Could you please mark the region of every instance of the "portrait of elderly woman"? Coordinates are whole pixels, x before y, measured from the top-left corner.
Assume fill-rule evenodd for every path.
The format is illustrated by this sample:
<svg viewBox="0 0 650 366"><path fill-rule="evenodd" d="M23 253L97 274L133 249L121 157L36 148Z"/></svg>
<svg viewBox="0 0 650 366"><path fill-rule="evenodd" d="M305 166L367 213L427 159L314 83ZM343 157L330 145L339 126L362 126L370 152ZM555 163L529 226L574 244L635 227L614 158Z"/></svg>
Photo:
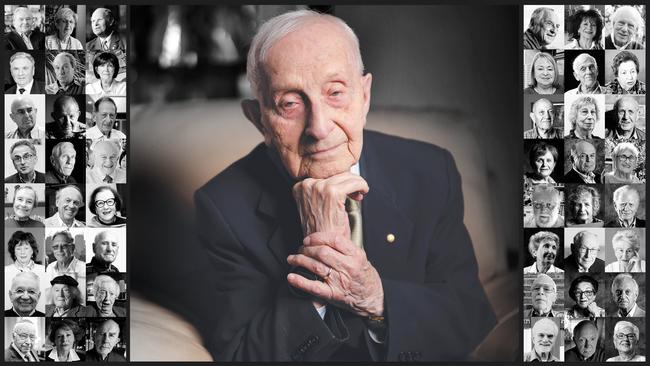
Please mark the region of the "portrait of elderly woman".
<svg viewBox="0 0 650 366"><path fill-rule="evenodd" d="M640 252L642 244L644 244L638 230L630 229L617 231L613 236L611 240L615 260L605 266L605 272L645 272L646 261L641 258Z"/></svg>
<svg viewBox="0 0 650 366"><path fill-rule="evenodd" d="M550 7L541 7L535 8L531 6L524 6L524 12L527 13L533 8L527 28L523 35L523 49L548 49L561 32L560 30L562 23L561 19L562 15L561 11L557 11Z"/></svg>
<svg viewBox="0 0 650 366"><path fill-rule="evenodd" d="M596 279L596 275L581 275L573 280L568 291L568 296L574 301L574 305L567 308L567 316L571 319L605 317L606 313L605 309L598 306L596 299L599 286L599 282Z"/></svg>
<svg viewBox="0 0 650 366"><path fill-rule="evenodd" d="M560 94L564 92L563 84L561 79L558 65L553 55L546 52L535 52L530 63L529 83L524 90L524 94ZM533 53L535 51L525 51L525 57Z"/></svg>
<svg viewBox="0 0 650 366"><path fill-rule="evenodd" d="M37 193L37 189L43 189L37 185L15 185L12 203L13 212L6 216L4 222L6 228L15 227L44 227L43 218L40 216L35 214L34 210L37 205L39 196Z"/></svg>
<svg viewBox="0 0 650 366"><path fill-rule="evenodd" d="M584 139L603 139L599 136L604 136L605 129L604 122L604 105L605 103L604 96L589 95L585 96L580 96L574 99L570 97L566 97L566 103L569 107L565 109L565 138Z"/></svg>
<svg viewBox="0 0 650 366"><path fill-rule="evenodd" d="M111 52L107 51L94 54L92 62L92 70L96 81L87 83L86 88L86 94L91 95L96 99L106 96L126 96L126 80L116 80L120 69L118 56Z"/></svg>
<svg viewBox="0 0 650 366"><path fill-rule="evenodd" d="M605 49L631 50L638 49L645 49L643 42L644 38L642 32L645 28L644 21L639 9L645 10L644 5L637 5L635 6L619 6L615 8L614 6L606 6L606 12L611 12L613 9L613 13L610 17L611 21L610 27L606 27L609 31L605 38Z"/></svg>
<svg viewBox="0 0 650 366"><path fill-rule="evenodd" d="M39 248L39 244L33 233L19 230L12 233L7 244L7 249L13 263L5 266L5 278L13 278L17 273L28 271L33 272L40 276L45 275L45 267L41 264L43 257Z"/></svg>
<svg viewBox="0 0 650 366"><path fill-rule="evenodd" d="M623 184L636 183L641 183L641 181L636 174L637 164L640 152L634 144L627 142L621 142L612 150L612 164L613 170L609 172L604 173L602 180L604 184L615 184L619 183Z"/></svg>
<svg viewBox="0 0 650 366"><path fill-rule="evenodd" d="M616 321L614 328L612 340L613 340L614 347L618 353L618 355L607 359L606 362L642 362L646 361L646 357L640 354L639 346L643 343L642 342L640 335L639 327L631 321L626 320Z"/></svg>
<svg viewBox="0 0 650 366"><path fill-rule="evenodd" d="M629 51L625 50L616 54L612 61L611 68L613 72L613 79L605 85L607 90L607 94L646 94L646 83L638 79L641 71L639 59L635 53L635 52L639 52L641 57L645 58L641 51Z"/></svg>
<svg viewBox="0 0 650 366"><path fill-rule="evenodd" d="M563 273L564 271L554 264L562 265L560 263L563 257L562 252L562 247L559 236L555 233L550 231L539 231L530 236L528 243L528 251L533 259L533 262L530 266L524 267L524 274L543 273Z"/></svg>
<svg viewBox="0 0 650 366"><path fill-rule="evenodd" d="M84 297L81 291L86 288L80 288L78 281L71 277L66 275L62 275L54 278L50 283L52 287L49 290L49 295L51 298L51 304L46 305L46 317L85 317Z"/></svg>
<svg viewBox="0 0 650 366"><path fill-rule="evenodd" d="M124 227L126 224L126 218L119 215L123 208L123 201L121 196L117 189L108 185L104 186L100 186L93 190L88 200L88 209L92 215L90 219L87 223L87 227Z"/></svg>
<svg viewBox="0 0 650 366"><path fill-rule="evenodd" d="M68 50L83 50L83 45L79 40L72 36L78 21L78 16L72 8L65 7L61 7L55 12L53 23L51 25L54 31L52 35L48 35L45 39L45 45L47 50L53 50L57 51Z"/></svg>
<svg viewBox="0 0 650 366"><path fill-rule="evenodd" d="M564 49L573 49L590 50L588 49L600 50L604 49L603 36L604 20L599 10L594 8L592 9L584 9L580 8L573 12L569 17L567 21L567 32L570 38L568 43L564 47Z"/></svg>
<svg viewBox="0 0 650 366"><path fill-rule="evenodd" d="M558 148L551 143L547 142L536 142L530 146L532 144L528 141L525 141L525 147L529 147L528 154L528 164L525 168L524 181L524 190L532 190L533 186L539 184L557 184L556 180L551 176L555 175L557 178L560 172L555 170L558 160L563 161L559 156Z"/></svg>
<svg viewBox="0 0 650 366"><path fill-rule="evenodd" d="M48 338L50 343L53 347L46 355L46 361L55 362L76 362L85 360L85 354L76 352L77 343L82 340L86 330L78 324L79 320L63 319L51 322L50 331Z"/></svg>
<svg viewBox="0 0 650 366"><path fill-rule="evenodd" d="M581 185L576 186L571 186L567 187L567 196L565 209L567 218L566 223L567 226L600 227L604 224L603 220L596 217L600 209L601 205L600 199L601 197L600 192L594 186Z"/></svg>

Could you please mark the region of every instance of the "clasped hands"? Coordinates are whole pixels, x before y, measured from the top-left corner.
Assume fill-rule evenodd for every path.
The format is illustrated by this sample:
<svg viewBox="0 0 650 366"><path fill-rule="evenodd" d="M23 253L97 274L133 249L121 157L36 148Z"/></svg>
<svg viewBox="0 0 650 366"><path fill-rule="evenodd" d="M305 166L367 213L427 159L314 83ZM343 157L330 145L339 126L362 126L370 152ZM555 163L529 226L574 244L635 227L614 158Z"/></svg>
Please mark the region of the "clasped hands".
<svg viewBox="0 0 650 366"><path fill-rule="evenodd" d="M308 178L295 184L293 188L293 194L297 204L305 237L297 254L288 255L287 261L290 265L302 267L319 276L323 281L309 280L295 273L290 273L287 278L290 285L314 296L313 304L317 309L327 303L349 310L361 316L382 316L384 311L384 295L381 280L377 271L367 259L364 250L356 246L350 239L350 228L345 203L347 197L359 201L370 191L367 183L361 176L346 172L323 179Z"/></svg>

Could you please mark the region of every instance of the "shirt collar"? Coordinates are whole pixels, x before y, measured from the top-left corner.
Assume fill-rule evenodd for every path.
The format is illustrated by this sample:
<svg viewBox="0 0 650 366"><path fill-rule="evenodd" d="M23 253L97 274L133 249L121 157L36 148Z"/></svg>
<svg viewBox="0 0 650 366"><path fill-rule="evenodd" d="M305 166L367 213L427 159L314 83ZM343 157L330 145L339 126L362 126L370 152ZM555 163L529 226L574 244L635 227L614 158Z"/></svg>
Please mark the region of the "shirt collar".
<svg viewBox="0 0 650 366"><path fill-rule="evenodd" d="M628 138L634 140L639 140L636 127L635 126L632 135ZM616 128L614 128L614 139L620 139L624 138L622 137L618 134L618 129Z"/></svg>
<svg viewBox="0 0 650 366"><path fill-rule="evenodd" d="M22 87L16 85L16 90L15 94L21 95L20 94L19 88L20 89L22 88L26 90L25 91L23 94L23 95L27 94L31 94L31 90L34 83L34 79L31 79L33 80L24 86Z"/></svg>
<svg viewBox="0 0 650 366"><path fill-rule="evenodd" d="M67 361L81 361L81 360L74 349L70 349L68 359ZM58 360L58 354L56 348L53 348L48 357L49 358L53 360Z"/></svg>
<svg viewBox="0 0 650 366"><path fill-rule="evenodd" d="M618 220L621 227L630 228L635 228L636 226L636 217L634 217L634 218L630 224L629 225L625 225L625 223L620 219Z"/></svg>
<svg viewBox="0 0 650 366"><path fill-rule="evenodd" d="M578 171L574 165L573 169L576 173L588 183L595 183L595 174L592 172L591 172L586 175Z"/></svg>
<svg viewBox="0 0 650 366"><path fill-rule="evenodd" d="M617 312L617 315L620 317L631 317L630 313L631 314L634 314L637 310L637 304L635 303L632 309L625 315L622 314L620 308Z"/></svg>

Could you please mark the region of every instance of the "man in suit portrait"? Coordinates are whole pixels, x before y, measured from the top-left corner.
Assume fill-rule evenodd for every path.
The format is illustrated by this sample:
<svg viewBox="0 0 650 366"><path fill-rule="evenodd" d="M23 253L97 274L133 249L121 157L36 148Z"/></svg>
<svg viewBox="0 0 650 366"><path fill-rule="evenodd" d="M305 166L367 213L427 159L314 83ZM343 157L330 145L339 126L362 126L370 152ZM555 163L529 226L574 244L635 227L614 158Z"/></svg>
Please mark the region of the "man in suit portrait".
<svg viewBox="0 0 650 366"><path fill-rule="evenodd" d="M4 317L18 317L41 316L45 314L35 309L41 296L39 276L32 272L25 271L19 273L12 279L9 291L9 298L12 304L12 307L4 312Z"/></svg>
<svg viewBox="0 0 650 366"><path fill-rule="evenodd" d="M7 89L5 94L45 94L45 87L44 82L34 79L35 67L35 59L29 53L23 52L15 52L10 58L9 64L10 66L10 73L15 84Z"/></svg>
<svg viewBox="0 0 650 366"><path fill-rule="evenodd" d="M577 233L573 238L570 248L571 254L564 259L565 272L570 273L568 276L572 276L578 272L582 273L586 272L591 273L604 273L605 264L603 260L597 257L601 249L600 238L592 232L584 230Z"/></svg>
<svg viewBox="0 0 650 366"><path fill-rule="evenodd" d="M76 152L72 143L65 141L59 143L53 147L50 158L50 161L53 169L46 172L46 183L51 184L59 184L76 183L76 180L71 175L73 171L76 160Z"/></svg>
<svg viewBox="0 0 650 366"><path fill-rule="evenodd" d="M601 183L601 178L599 173L594 173L596 166L597 154L596 149L590 141L580 140L571 146L570 157L572 164L572 169L564 175L564 183L586 183L590 184Z"/></svg>
<svg viewBox="0 0 650 366"><path fill-rule="evenodd" d="M12 340L9 346L5 351L5 356L4 358L6 362L38 362L40 361L37 354L33 349L37 339L37 334L36 325L28 319L20 319L15 324L12 331Z"/></svg>
<svg viewBox="0 0 650 366"><path fill-rule="evenodd" d="M112 11L106 8L98 8L91 14L91 24L92 32L96 37L88 42L86 45L86 50L91 51L100 51L104 50L109 51L126 51L126 42L118 32L116 23Z"/></svg>
<svg viewBox="0 0 650 366"><path fill-rule="evenodd" d="M33 17L31 11L25 7L16 7L13 12L12 17L12 30L5 34L7 44L6 45L7 50L44 50L44 45L45 35L37 28L33 28Z"/></svg>
<svg viewBox="0 0 650 366"><path fill-rule="evenodd" d="M556 312L554 313L552 308L557 298L557 289L554 280L546 274L540 273L533 281L530 288L530 295L533 307L524 311L524 319L528 319L531 317L562 317L562 312Z"/></svg>
<svg viewBox="0 0 650 366"><path fill-rule="evenodd" d="M262 25L249 48L247 74L255 98L242 101L243 114L261 132L265 141L195 192L201 238L216 272L217 290L214 331L207 344L218 360L288 360L299 361L340 360L413 361L466 359L494 324L494 316L477 276L476 258L463 219L463 203L459 174L450 153L436 146L363 130L369 108L372 75L364 72L357 36L346 23L335 17L304 10L277 15Z"/></svg>
<svg viewBox="0 0 650 366"><path fill-rule="evenodd" d="M10 157L14 166L16 173L5 178L5 183L45 183L45 174L41 172L36 171L35 168L38 158L35 146L30 140L19 140L12 145L10 149Z"/></svg>
<svg viewBox="0 0 650 366"><path fill-rule="evenodd" d="M102 274L95 277L92 285L95 302L89 302L86 308L86 317L126 317L126 310L122 307L114 304L120 293L120 287L117 281L109 275Z"/></svg>
<svg viewBox="0 0 650 366"><path fill-rule="evenodd" d="M114 351L115 346L120 340L120 327L118 323L111 319L103 321L95 331L93 338L94 344L94 348L90 350L86 353L86 361L97 362L125 362L126 360L124 356L116 351Z"/></svg>
<svg viewBox="0 0 650 366"><path fill-rule="evenodd" d="M645 310L639 307L636 302L639 294L639 286L633 277L629 274L625 273L621 273L616 276L612 282L611 291L612 297L618 308L614 313L607 315L613 317L645 317Z"/></svg>
<svg viewBox="0 0 650 366"><path fill-rule="evenodd" d="M613 206L618 218L614 220L607 222L605 226L608 227L627 227L625 228L645 227L645 220L637 217L636 215L639 208L640 196L637 190L633 186L625 185L620 187L613 192Z"/></svg>

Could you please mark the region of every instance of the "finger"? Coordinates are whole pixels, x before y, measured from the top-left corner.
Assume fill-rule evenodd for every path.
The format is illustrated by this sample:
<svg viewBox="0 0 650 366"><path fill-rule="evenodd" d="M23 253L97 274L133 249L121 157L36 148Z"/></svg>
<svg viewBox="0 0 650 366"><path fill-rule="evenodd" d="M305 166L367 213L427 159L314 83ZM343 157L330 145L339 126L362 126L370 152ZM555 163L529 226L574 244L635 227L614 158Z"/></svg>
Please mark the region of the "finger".
<svg viewBox="0 0 650 366"><path fill-rule="evenodd" d="M287 261L290 265L304 268L315 274L321 278L325 278L331 271L330 267L319 261L311 257L301 254L297 254L288 256Z"/></svg>
<svg viewBox="0 0 650 366"><path fill-rule="evenodd" d="M318 246L325 245L341 253L342 254L350 256L355 254L356 249L358 249L354 243L350 239L339 233L329 232L315 232L304 238L303 243L306 246Z"/></svg>
<svg viewBox="0 0 650 366"><path fill-rule="evenodd" d="M292 286L296 288L306 292L317 297L327 300L332 300L333 296L333 291L325 282L309 280L301 276L294 273L289 273L287 277L288 283Z"/></svg>
<svg viewBox="0 0 650 366"><path fill-rule="evenodd" d="M346 263L349 261L347 256L344 255L330 247L323 245L318 246L303 246L299 251L299 253L316 260L322 263L327 266L337 270L347 269L350 266Z"/></svg>

